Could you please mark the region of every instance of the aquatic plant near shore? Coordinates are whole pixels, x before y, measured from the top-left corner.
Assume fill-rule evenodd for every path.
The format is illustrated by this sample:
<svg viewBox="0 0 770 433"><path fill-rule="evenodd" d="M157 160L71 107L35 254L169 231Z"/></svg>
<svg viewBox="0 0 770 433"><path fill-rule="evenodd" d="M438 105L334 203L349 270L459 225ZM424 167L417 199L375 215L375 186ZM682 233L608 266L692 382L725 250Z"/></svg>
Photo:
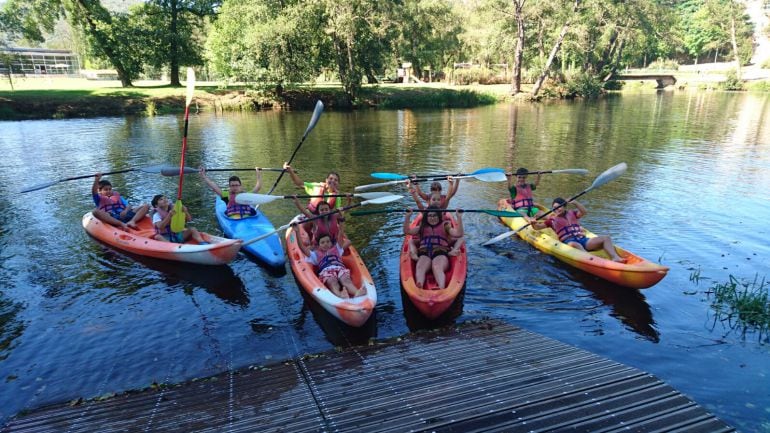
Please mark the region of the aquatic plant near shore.
<svg viewBox="0 0 770 433"><path fill-rule="evenodd" d="M706 293L714 297L711 306L716 312L715 322L717 319L732 330L740 330L742 337L751 332L757 332L760 340L768 340L770 336L770 298L765 278L759 279L758 275L750 282L739 280L730 274L728 282L716 284Z"/></svg>

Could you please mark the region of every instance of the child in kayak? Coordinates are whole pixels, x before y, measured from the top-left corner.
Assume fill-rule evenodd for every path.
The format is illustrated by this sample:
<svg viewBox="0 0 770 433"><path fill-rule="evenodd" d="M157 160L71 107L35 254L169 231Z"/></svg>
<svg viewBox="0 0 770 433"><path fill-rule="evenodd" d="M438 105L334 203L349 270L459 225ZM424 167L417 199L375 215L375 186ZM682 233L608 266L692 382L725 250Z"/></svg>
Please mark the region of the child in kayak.
<svg viewBox="0 0 770 433"><path fill-rule="evenodd" d="M463 227L461 215L462 211L458 210L455 215L456 223L454 228L450 222L443 219L442 213L438 211L425 213L419 226L411 227L411 216L413 212L410 208L405 215L403 228L404 234L416 236L419 241L418 254L419 258L415 266L415 276L417 288L423 288L428 270L432 271L433 276L439 289L444 289L446 285L446 277L445 273L449 267L448 253L450 248L449 243L451 238L461 238L463 234Z"/></svg>
<svg viewBox="0 0 770 433"><path fill-rule="evenodd" d="M251 206L237 203L234 198L243 191L241 179L237 176L231 176L228 180L228 191L222 191L218 185L207 176L205 166L200 166L199 173L201 177L211 190L217 194L220 199L227 203L227 208L225 212L228 217L239 219L256 215L256 209ZM251 192L256 193L260 190L262 182L262 175L261 168L256 167L256 183Z"/></svg>
<svg viewBox="0 0 770 433"><path fill-rule="evenodd" d="M418 209L423 210L431 207L433 208L446 209L452 196L456 193L459 185L459 179L453 186L451 176L449 179L450 185L449 190L452 191L451 195L445 196L441 194L441 185L436 181L431 187L431 193L428 197L427 203L423 203L417 188L412 186L411 182L407 182L409 191L417 205ZM449 256L456 256L460 254L460 249L464 242L464 236L454 240L453 246L448 253ZM409 245L410 256L415 262L419 258L417 253L418 241L415 238ZM448 221L445 217L444 219Z"/></svg>
<svg viewBox="0 0 770 433"><path fill-rule="evenodd" d="M585 251L595 251L603 248L613 262L625 262L625 260L618 255L609 236L605 235L589 238L584 235L583 230L579 223L579 219L585 216L587 212L585 207L574 199L572 202L578 210L567 210L566 207L567 202L561 196L553 200L552 208L554 215L543 221L532 220L530 224L536 231L550 226L559 237L560 241L574 248Z"/></svg>
<svg viewBox="0 0 770 433"><path fill-rule="evenodd" d="M522 167L517 169L516 174L516 182L514 183L511 174L506 174L508 189L511 197L508 201L515 210L529 222L531 222L533 217L537 216L539 212L538 208L535 206L532 191L535 190L540 181L541 175L542 174L538 173L534 183L526 183L528 170Z"/></svg>
<svg viewBox="0 0 770 433"><path fill-rule="evenodd" d="M329 172L324 182L303 182L289 164L288 162L285 162L283 167L289 174L293 182L297 187L303 189L307 195L334 195L339 194L339 187L340 177L338 173L333 171ZM344 206L339 197L327 197L326 201L333 210ZM320 202L325 200L320 197L310 199L307 207L312 213L316 213L316 208ZM347 205L351 205L352 195L348 195L347 200Z"/></svg>
<svg viewBox="0 0 770 433"><path fill-rule="evenodd" d="M310 233L311 245L317 246L320 236L325 234L329 235L333 244L339 243L340 238L340 234L343 230L344 216L340 213L335 213L312 221L312 226ZM312 213L307 207L303 207L295 194L293 199L296 207L308 218L323 214L327 214L331 212L331 208L327 202L322 202L318 203L315 213ZM309 223L304 225L309 226Z"/></svg>
<svg viewBox="0 0 770 433"><path fill-rule="evenodd" d="M101 180L102 174L96 172L92 188L92 197L97 207L92 213L98 219L108 224L124 229L128 228L137 229L137 222L146 215L149 209L146 203L136 207L131 207L126 200L116 191L112 189L112 184L107 180Z"/></svg>
<svg viewBox="0 0 770 433"><path fill-rule="evenodd" d="M171 221L173 216L176 212L167 197L161 194L154 196L151 202L153 209L152 223L155 230L154 240L173 242L176 243L183 243L191 239L195 241L199 244L209 244L203 240L199 231L192 227L185 227L182 232L176 233L171 230ZM186 221L191 221L192 217L187 208L183 206Z"/></svg>
<svg viewBox="0 0 770 433"><path fill-rule="evenodd" d="M335 245L328 234L324 233L319 236L318 241L318 245L315 249L311 250L301 242L298 243L299 247L306 256L306 261L314 265L319 278L330 291L339 298L345 299L365 295L367 291L365 287L357 288L352 280L350 270L343 264L342 257L345 249L351 244L349 240L345 239Z"/></svg>
<svg viewBox="0 0 770 433"><path fill-rule="evenodd" d="M440 182L435 181L431 183L429 194L422 192L418 182L413 182L407 181L407 186L412 193L412 188L420 198L425 201L429 201L432 194L437 193L440 195L442 201L440 204L441 208L448 208L449 202L454 196L459 188L459 179L455 179L451 176L447 176L448 190L447 194L442 194L442 186Z"/></svg>

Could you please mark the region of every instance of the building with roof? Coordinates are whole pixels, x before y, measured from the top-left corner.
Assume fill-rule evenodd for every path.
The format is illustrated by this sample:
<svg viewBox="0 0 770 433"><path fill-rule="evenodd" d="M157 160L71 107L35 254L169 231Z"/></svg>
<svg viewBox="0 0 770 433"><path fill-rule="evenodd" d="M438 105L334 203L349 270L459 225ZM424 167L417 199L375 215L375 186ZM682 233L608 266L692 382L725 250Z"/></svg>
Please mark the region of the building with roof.
<svg viewBox="0 0 770 433"><path fill-rule="evenodd" d="M7 74L9 66L13 74L19 74L27 76L41 76L48 75L71 76L80 76L80 63L77 55L68 50L60 50L36 48L0 48L0 52L5 58L0 61L0 74Z"/></svg>

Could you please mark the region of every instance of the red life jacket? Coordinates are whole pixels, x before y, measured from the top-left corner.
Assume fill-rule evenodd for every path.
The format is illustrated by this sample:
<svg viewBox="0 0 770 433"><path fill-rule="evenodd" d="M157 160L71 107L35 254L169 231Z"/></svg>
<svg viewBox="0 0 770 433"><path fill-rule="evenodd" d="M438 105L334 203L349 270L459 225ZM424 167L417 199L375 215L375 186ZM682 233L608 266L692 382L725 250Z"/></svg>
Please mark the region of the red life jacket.
<svg viewBox="0 0 770 433"><path fill-rule="evenodd" d="M153 226L156 234L163 236L167 239L174 239L175 235L171 229L171 223L169 222L164 229L159 229L154 223ZM155 208L155 212L161 216L161 219L165 219L168 216L169 212L165 210L159 208Z"/></svg>
<svg viewBox="0 0 770 433"><path fill-rule="evenodd" d="M579 219L575 211L570 210L566 212L565 217L554 216L547 220L546 219L546 224L554 230L562 242L570 238L580 238L584 237L583 231L578 221Z"/></svg>
<svg viewBox="0 0 770 433"><path fill-rule="evenodd" d="M533 207L534 203L532 191L531 184L525 184L524 186L514 185L516 191L516 195L509 201L514 209L525 207Z"/></svg>
<svg viewBox="0 0 770 433"><path fill-rule="evenodd" d="M335 266L344 267L340 254L336 245L325 252L322 252L318 249L315 250L316 256L318 259L318 263L317 267L319 272L330 266Z"/></svg>
<svg viewBox="0 0 770 433"><path fill-rule="evenodd" d="M325 217L315 220L312 231L313 244L317 244L318 239L325 234L329 235L333 244L336 244L339 234L339 222L338 220L339 214L333 214L328 217L328 222Z"/></svg>
<svg viewBox="0 0 770 433"><path fill-rule="evenodd" d="M234 196L228 194L227 207L225 213L228 216L233 216L238 215L242 218L256 215L256 211L252 206L237 203Z"/></svg>
<svg viewBox="0 0 770 433"><path fill-rule="evenodd" d="M419 249L426 250L429 257L433 257L433 249L444 250L449 250L449 240L447 237L443 219L442 222L434 226L426 224L421 228Z"/></svg>
<svg viewBox="0 0 770 433"><path fill-rule="evenodd" d="M98 208L110 214L114 217L121 214L126 207L122 200L120 195L117 191L113 190L111 196L106 196L99 193L99 203Z"/></svg>
<svg viewBox="0 0 770 433"><path fill-rule="evenodd" d="M323 201L323 197L316 197L309 200L307 207L312 213L316 213L317 205ZM311 195L326 195L327 191L325 186L317 186ZM328 197L326 201L329 205L331 209L335 209L335 206L337 206L337 197Z"/></svg>

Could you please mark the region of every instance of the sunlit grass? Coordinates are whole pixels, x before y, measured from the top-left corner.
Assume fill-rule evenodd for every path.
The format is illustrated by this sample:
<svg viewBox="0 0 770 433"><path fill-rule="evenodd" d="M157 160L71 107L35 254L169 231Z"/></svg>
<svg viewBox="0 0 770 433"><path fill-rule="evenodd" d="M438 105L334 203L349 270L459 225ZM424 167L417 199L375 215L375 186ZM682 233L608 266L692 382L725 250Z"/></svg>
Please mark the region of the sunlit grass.
<svg viewBox="0 0 770 433"><path fill-rule="evenodd" d="M758 332L760 340L763 336L767 338L770 333L770 298L765 278L760 279L758 275L751 281L742 281L731 275L728 282L714 284L708 293L713 299L711 306L717 313L716 318L732 330L740 330L742 337L751 332Z"/></svg>

